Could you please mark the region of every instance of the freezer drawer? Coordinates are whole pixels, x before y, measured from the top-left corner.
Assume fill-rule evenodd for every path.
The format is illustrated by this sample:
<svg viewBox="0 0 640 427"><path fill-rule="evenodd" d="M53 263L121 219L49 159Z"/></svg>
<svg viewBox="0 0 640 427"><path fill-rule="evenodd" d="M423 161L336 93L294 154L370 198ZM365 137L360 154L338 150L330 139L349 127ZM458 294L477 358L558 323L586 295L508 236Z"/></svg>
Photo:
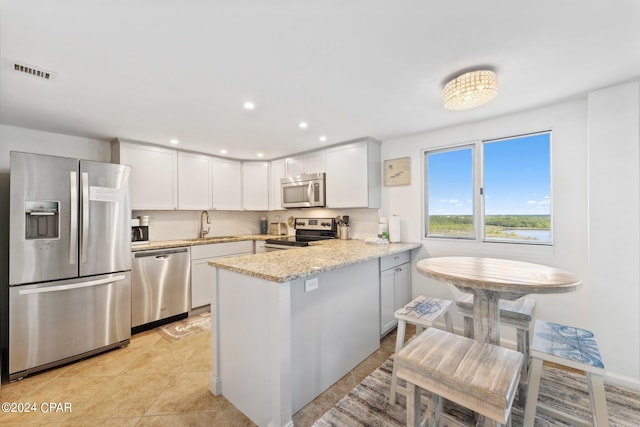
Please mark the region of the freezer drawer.
<svg viewBox="0 0 640 427"><path fill-rule="evenodd" d="M190 307L190 258L189 247L161 250L141 251L133 253L132 272L132 327L138 326L180 314L188 312Z"/></svg>
<svg viewBox="0 0 640 427"><path fill-rule="evenodd" d="M130 271L86 278L43 283L36 285L12 286L9 290L9 367L10 379L20 378L30 373L87 356L114 347L128 344L131 334L131 290Z"/></svg>

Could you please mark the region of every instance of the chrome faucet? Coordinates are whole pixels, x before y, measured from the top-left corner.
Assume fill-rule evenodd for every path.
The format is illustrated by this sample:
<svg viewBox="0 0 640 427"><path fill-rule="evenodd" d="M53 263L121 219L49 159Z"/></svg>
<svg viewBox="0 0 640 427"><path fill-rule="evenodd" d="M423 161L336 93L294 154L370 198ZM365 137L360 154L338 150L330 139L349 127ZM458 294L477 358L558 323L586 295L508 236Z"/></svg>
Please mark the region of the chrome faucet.
<svg viewBox="0 0 640 427"><path fill-rule="evenodd" d="M211 220L209 216L208 211L204 210L201 212L200 221L200 226L201 224L200 231L200 238L204 238L204 236L210 232L210 225L205 231L203 219L206 217L206 224L211 224Z"/></svg>

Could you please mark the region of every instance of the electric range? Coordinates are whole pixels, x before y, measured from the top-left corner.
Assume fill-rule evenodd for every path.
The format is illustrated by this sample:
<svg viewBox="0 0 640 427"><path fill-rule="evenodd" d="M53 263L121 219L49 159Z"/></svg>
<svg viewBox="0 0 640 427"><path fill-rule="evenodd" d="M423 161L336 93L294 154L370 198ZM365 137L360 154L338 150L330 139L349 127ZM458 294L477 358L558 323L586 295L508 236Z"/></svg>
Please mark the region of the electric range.
<svg viewBox="0 0 640 427"><path fill-rule="evenodd" d="M267 252L285 249L292 249L298 247L308 246L310 242L329 239L335 239L337 236L337 226L334 218L296 218L294 224L296 232L295 236L287 236L270 239L265 240L265 247Z"/></svg>

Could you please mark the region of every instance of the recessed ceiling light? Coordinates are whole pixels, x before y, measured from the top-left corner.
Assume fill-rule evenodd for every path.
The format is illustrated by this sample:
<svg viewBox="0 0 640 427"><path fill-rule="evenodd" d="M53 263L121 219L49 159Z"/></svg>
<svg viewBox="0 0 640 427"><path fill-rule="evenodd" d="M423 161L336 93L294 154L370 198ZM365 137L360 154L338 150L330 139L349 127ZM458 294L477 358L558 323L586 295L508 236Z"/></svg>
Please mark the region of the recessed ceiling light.
<svg viewBox="0 0 640 427"><path fill-rule="evenodd" d="M221 149L220 152L222 154L226 154L227 152L227 150L225 149Z"/></svg>
<svg viewBox="0 0 640 427"><path fill-rule="evenodd" d="M175 145L179 144L179 140L175 139L171 139L170 142L170 143Z"/></svg>
<svg viewBox="0 0 640 427"><path fill-rule="evenodd" d="M320 136L319 139L319 141L323 142L327 141L327 137L325 136Z"/></svg>
<svg viewBox="0 0 640 427"><path fill-rule="evenodd" d="M298 125L300 129L307 129L308 127L308 123L303 121L298 124Z"/></svg>
<svg viewBox="0 0 640 427"><path fill-rule="evenodd" d="M248 101L243 104L244 109L250 111L255 109L255 104L252 102Z"/></svg>
<svg viewBox="0 0 640 427"><path fill-rule="evenodd" d="M257 157L263 158L262 157L265 155L262 153L257 153Z"/></svg>

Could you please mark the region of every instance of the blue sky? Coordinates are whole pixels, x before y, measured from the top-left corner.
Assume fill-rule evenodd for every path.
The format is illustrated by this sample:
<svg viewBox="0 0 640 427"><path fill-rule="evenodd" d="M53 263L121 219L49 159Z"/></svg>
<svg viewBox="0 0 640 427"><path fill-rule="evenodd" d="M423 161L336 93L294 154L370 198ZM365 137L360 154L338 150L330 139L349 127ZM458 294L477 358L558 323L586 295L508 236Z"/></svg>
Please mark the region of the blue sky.
<svg viewBox="0 0 640 427"><path fill-rule="evenodd" d="M539 134L484 143L485 213L489 215L503 214L508 215L550 215L550 133ZM429 195L428 193L429 215L469 215L473 214L472 161L473 150L469 147L460 150L439 152L428 156L428 165Z"/></svg>

